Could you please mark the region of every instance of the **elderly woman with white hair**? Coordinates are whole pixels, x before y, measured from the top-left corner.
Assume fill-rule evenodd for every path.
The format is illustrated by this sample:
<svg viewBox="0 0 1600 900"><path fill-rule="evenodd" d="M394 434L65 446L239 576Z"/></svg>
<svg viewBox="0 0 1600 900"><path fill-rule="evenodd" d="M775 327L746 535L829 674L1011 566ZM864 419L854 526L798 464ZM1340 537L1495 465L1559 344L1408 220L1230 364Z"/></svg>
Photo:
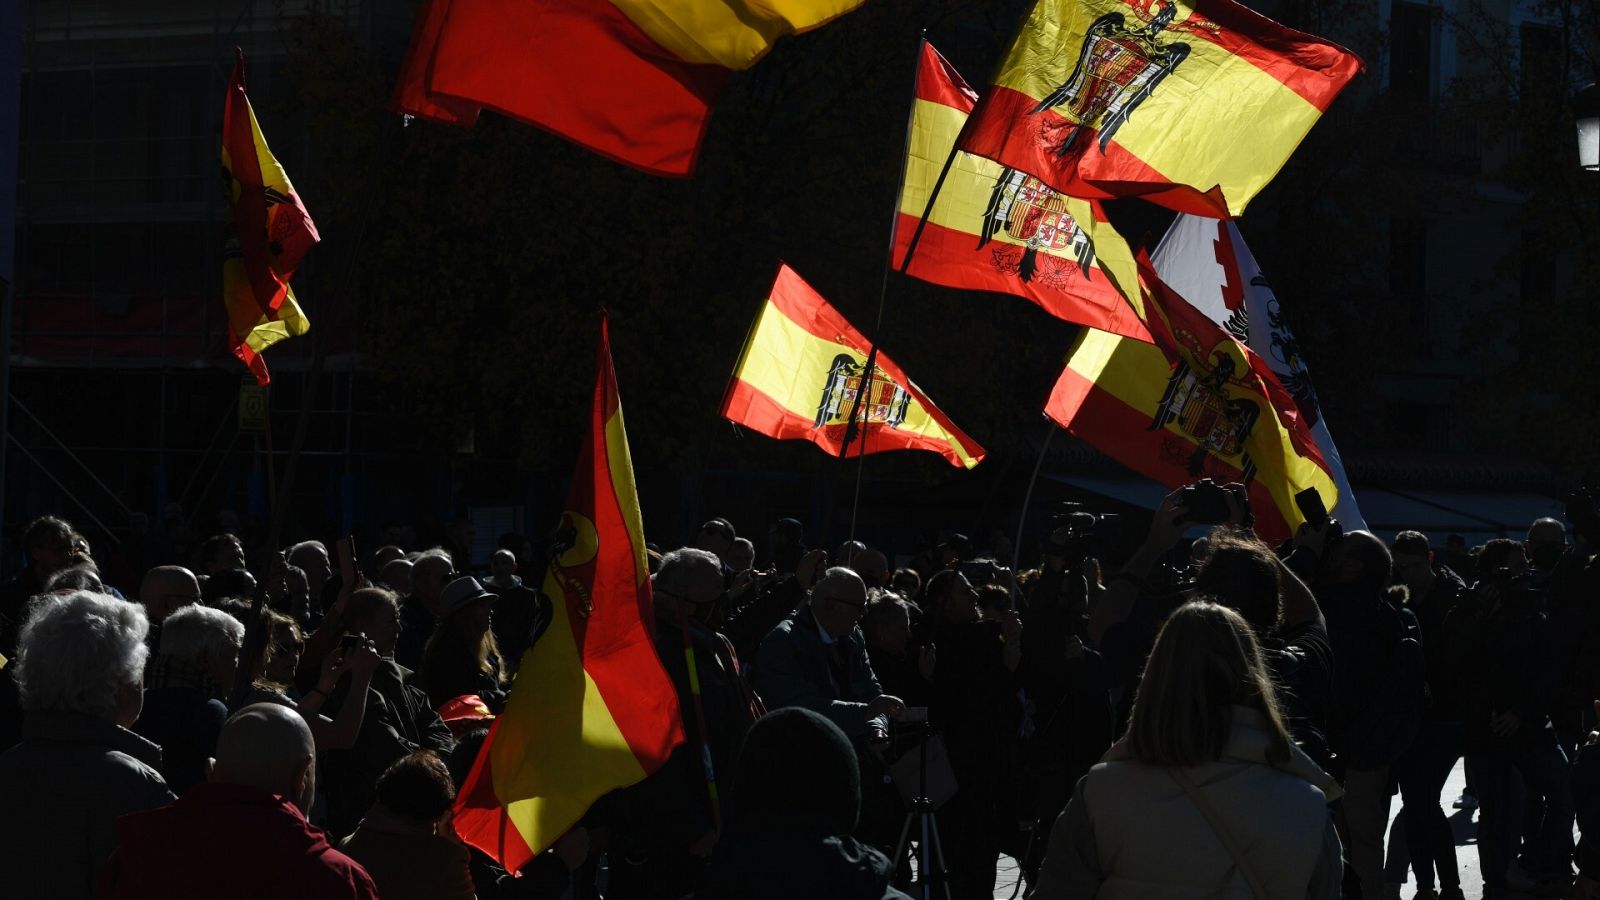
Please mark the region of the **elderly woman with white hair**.
<svg viewBox="0 0 1600 900"><path fill-rule="evenodd" d="M245 628L239 620L220 609L190 604L164 619L157 656L148 668L144 708L132 730L162 747L162 763L157 767L170 789L179 795L204 780L223 725L229 715L226 700L235 680Z"/></svg>
<svg viewBox="0 0 1600 900"><path fill-rule="evenodd" d="M142 710L148 624L142 607L105 595L80 591L62 595L44 595L32 601L20 637L14 674L24 715L23 742L0 756L0 897L92 898L98 874L115 847L114 821L118 816L163 805L174 798L158 772L161 748L128 730Z"/></svg>

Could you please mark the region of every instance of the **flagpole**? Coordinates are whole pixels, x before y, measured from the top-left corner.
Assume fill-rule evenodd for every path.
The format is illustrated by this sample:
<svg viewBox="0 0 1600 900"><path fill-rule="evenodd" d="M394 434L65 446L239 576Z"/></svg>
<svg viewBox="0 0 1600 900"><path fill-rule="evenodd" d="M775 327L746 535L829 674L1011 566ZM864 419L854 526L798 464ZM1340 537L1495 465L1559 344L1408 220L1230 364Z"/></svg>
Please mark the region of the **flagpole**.
<svg viewBox="0 0 1600 900"><path fill-rule="evenodd" d="M912 88L906 116L905 133L890 225L887 249L880 287L878 307L869 350L863 370L862 379L852 406L840 454L841 461L848 459L849 448L856 432L860 432L860 447L848 539L855 540L867 439L867 421L857 426L857 414L861 410L863 397L872 390L872 377L878 352L878 336L882 329L890 273L894 268L895 244L915 119L917 91L924 51L927 45L926 28L920 34L913 66ZM912 250L928 215L926 211L913 238ZM909 264L910 253L905 261Z"/></svg>
<svg viewBox="0 0 1600 900"><path fill-rule="evenodd" d="M1020 571L1019 567L1023 535L1034 489L1053 437L1057 430L1055 421L1046 416L1049 429L1032 472L1023 500L1013 547L1012 573Z"/></svg>

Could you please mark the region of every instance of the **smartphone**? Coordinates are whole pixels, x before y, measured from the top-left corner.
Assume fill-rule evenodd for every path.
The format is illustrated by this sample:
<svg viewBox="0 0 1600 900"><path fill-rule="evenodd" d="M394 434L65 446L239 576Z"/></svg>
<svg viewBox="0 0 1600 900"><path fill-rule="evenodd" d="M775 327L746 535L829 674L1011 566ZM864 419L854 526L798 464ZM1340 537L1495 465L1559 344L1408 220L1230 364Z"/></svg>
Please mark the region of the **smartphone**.
<svg viewBox="0 0 1600 900"><path fill-rule="evenodd" d="M354 587L357 583L354 540L353 535L348 535L337 542L336 547L337 560L343 584Z"/></svg>
<svg viewBox="0 0 1600 900"><path fill-rule="evenodd" d="M1329 518L1328 512L1318 491L1313 487L1297 493L1294 499L1306 522L1314 528L1323 526L1328 522Z"/></svg>
<svg viewBox="0 0 1600 900"><path fill-rule="evenodd" d="M902 723L909 724L921 723L928 721L928 707L917 707L909 706L904 708L897 720Z"/></svg>
<svg viewBox="0 0 1600 900"><path fill-rule="evenodd" d="M364 636L359 634L346 633L341 636L338 647L347 653L364 646L365 642Z"/></svg>

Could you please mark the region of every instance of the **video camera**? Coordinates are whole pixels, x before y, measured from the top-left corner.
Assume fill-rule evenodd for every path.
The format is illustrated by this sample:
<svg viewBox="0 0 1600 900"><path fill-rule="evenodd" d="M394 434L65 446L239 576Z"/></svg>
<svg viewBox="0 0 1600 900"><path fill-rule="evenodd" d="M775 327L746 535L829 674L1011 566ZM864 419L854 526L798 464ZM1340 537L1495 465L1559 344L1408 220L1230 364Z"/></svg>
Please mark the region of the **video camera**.
<svg viewBox="0 0 1600 900"><path fill-rule="evenodd" d="M1068 502L1050 517L1052 535L1044 550L1046 556L1064 557L1069 571L1075 571L1089 557L1104 558L1121 531L1121 517L1113 513L1098 514L1083 510L1080 503Z"/></svg>

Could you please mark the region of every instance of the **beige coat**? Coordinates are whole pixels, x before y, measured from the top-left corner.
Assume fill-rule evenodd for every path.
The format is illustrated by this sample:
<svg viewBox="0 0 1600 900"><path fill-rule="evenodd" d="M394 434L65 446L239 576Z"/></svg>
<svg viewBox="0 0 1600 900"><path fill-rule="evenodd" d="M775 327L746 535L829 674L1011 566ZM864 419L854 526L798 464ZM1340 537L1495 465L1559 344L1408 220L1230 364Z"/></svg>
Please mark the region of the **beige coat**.
<svg viewBox="0 0 1600 900"><path fill-rule="evenodd" d="M1167 769L1134 762L1120 741L1079 783L1073 797L1052 830L1033 900L1092 898L1100 900L1241 900L1255 896L1226 846L1200 810ZM1297 749L1291 761L1278 767L1266 763L1268 737L1261 713L1235 706L1231 735L1221 759L1187 771L1238 843L1272 899L1309 898L1337 900L1342 872L1340 845L1327 804L1341 793L1336 782Z"/></svg>

